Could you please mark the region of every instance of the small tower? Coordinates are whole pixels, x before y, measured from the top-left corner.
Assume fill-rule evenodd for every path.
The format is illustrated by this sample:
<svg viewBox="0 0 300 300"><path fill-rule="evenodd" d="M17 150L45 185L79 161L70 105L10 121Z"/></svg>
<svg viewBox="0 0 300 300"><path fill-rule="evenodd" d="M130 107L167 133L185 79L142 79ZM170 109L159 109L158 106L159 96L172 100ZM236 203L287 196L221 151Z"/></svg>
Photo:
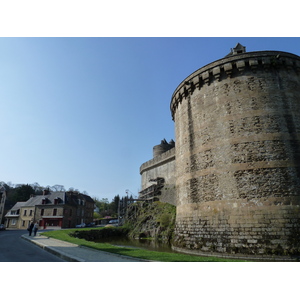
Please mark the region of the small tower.
<svg viewBox="0 0 300 300"><path fill-rule="evenodd" d="M234 48L231 48L231 52L225 57L227 57L238 54L241 54L246 52L246 47L241 45L240 42L239 44L238 42Z"/></svg>
<svg viewBox="0 0 300 300"><path fill-rule="evenodd" d="M153 158L154 158L164 153L174 147L175 147L175 143L172 139L169 144L165 139L160 142L162 143L153 147Z"/></svg>

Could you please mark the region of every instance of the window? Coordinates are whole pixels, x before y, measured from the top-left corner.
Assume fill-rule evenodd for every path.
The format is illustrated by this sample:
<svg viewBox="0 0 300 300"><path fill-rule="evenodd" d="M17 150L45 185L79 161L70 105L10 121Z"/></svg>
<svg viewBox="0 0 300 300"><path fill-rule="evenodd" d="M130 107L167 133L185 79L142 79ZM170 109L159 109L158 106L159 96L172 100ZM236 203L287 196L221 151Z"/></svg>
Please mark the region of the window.
<svg viewBox="0 0 300 300"><path fill-rule="evenodd" d="M12 219L11 223L12 225L16 225L16 220L14 219Z"/></svg>
<svg viewBox="0 0 300 300"><path fill-rule="evenodd" d="M32 212L34 211L30 210L29 216L32 216Z"/></svg>
<svg viewBox="0 0 300 300"><path fill-rule="evenodd" d="M44 214L44 209L41 209L41 216L45 215Z"/></svg>
<svg viewBox="0 0 300 300"><path fill-rule="evenodd" d="M22 221L22 225L24 228L25 224L25 221Z"/></svg>
<svg viewBox="0 0 300 300"><path fill-rule="evenodd" d="M26 216L27 212L27 210L24 210L24 214L22 215Z"/></svg>
<svg viewBox="0 0 300 300"><path fill-rule="evenodd" d="M55 209L57 208L53 209L53 216L56 216L57 214L57 209Z"/></svg>

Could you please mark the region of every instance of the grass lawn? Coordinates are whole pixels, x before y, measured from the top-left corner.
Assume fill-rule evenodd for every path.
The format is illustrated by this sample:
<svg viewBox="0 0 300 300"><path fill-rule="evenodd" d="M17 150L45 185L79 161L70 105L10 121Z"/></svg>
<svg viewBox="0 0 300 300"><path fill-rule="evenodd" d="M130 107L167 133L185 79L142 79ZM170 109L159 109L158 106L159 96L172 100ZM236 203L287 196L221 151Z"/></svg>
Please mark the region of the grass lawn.
<svg viewBox="0 0 300 300"><path fill-rule="evenodd" d="M166 262L241 262L246 260L230 259L226 259L214 257L204 257L185 254L177 253L172 253L153 251L142 249L115 246L107 243L97 243L73 237L68 234L77 230L102 230L98 228L96 229L86 228L83 229L68 229L41 233L41 235L69 242L75 244L117 254L124 255L147 260Z"/></svg>

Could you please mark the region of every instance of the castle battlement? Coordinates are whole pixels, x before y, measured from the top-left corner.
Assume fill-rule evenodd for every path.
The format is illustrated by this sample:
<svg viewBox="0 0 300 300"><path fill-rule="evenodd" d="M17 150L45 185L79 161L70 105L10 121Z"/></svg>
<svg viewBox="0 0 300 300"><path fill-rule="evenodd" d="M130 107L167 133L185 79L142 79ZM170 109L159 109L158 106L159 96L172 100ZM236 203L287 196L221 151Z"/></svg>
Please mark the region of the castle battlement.
<svg viewBox="0 0 300 300"><path fill-rule="evenodd" d="M163 165L173 160L175 160L175 147L171 149L142 164L140 168L140 173L141 175L145 172L158 167L159 166Z"/></svg>
<svg viewBox="0 0 300 300"><path fill-rule="evenodd" d="M193 94L196 89L200 90L205 85L209 85L214 81L220 81L229 77L230 78L240 75L247 71L257 72L258 71L270 71L270 69L284 69L289 72L293 72L300 73L300 57L290 53L279 51L261 51L257 52L252 52L237 54L218 60L199 69L182 81L173 93L170 107L172 114L172 118L174 121L174 114L180 102L185 98Z"/></svg>

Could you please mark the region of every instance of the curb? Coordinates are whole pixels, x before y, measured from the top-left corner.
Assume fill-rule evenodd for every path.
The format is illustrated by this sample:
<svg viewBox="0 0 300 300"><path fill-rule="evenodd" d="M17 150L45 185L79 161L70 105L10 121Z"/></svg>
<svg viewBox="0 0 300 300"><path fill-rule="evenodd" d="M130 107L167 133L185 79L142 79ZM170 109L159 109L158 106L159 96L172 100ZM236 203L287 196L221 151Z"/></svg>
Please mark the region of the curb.
<svg viewBox="0 0 300 300"><path fill-rule="evenodd" d="M62 251L60 251L51 246L48 246L37 240L31 239L25 235L20 236L27 241L32 243L38 246L44 250L61 258L67 261L68 262L88 262L85 260L80 258L66 253ZM86 249L90 251L98 252L98 253L102 252L106 254L123 258L123 259L134 260L138 262L154 262L156 261L147 260L139 258L132 257L120 254L117 254L104 251L91 248L83 246L78 246L79 248ZM48 236L47 239L51 239ZM62 241L57 240L61 243Z"/></svg>
<svg viewBox="0 0 300 300"><path fill-rule="evenodd" d="M133 257L120 254L113 253L105 251L95 249L84 246L79 246L80 248L87 249L91 251L102 252L106 254L112 255L114 256L121 257L125 259L131 260L131 259L142 262L154 262L156 261L147 260L140 258Z"/></svg>
<svg viewBox="0 0 300 300"><path fill-rule="evenodd" d="M20 236L27 241L32 243L38 246L44 250L61 258L67 261L68 262L84 262L86 261L82 259L71 255L67 255L63 252L53 248L53 247L45 245L42 243L28 238L24 235Z"/></svg>

